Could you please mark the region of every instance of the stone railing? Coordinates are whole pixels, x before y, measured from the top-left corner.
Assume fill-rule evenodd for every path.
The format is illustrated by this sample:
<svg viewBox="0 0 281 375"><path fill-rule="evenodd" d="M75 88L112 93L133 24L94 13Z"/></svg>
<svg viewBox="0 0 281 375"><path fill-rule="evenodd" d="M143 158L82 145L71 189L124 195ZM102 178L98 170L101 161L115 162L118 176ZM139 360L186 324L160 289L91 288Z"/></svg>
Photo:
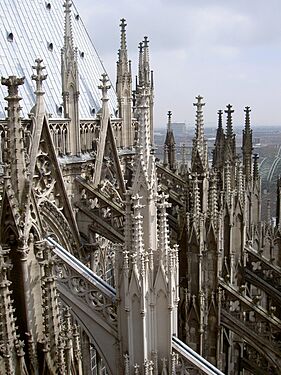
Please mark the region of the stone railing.
<svg viewBox="0 0 281 375"><path fill-rule="evenodd" d="M173 365L172 374L184 374L186 373L192 375L200 375L204 374L213 375L225 375L221 371L201 356L180 340L175 336L173 336L172 341L172 348L173 352L176 356L176 360Z"/></svg>
<svg viewBox="0 0 281 375"><path fill-rule="evenodd" d="M72 301L76 300L76 304L80 305L82 310L86 306L91 310L93 318L95 314L115 330L117 329L117 314L115 300L116 290L96 275L87 267L57 243L53 239L49 237L47 241L52 247L53 251L56 256L55 276L56 276L59 289L62 294L64 290L71 294Z"/></svg>

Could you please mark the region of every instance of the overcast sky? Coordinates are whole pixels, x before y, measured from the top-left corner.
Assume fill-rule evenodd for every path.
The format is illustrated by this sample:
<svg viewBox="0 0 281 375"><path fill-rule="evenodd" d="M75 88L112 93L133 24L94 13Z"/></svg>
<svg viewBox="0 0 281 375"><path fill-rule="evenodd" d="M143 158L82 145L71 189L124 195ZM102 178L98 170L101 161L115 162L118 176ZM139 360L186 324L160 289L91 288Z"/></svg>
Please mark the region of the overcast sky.
<svg viewBox="0 0 281 375"><path fill-rule="evenodd" d="M216 124L217 109L224 109L229 102L234 106L234 125L241 125L244 121L243 109L247 105L252 107L252 125L281 125L281 0L74 0L76 6L111 79L115 82L115 71L120 34L119 28L120 18L125 18L127 22L127 37L129 56L133 63L134 74L137 68L137 46L146 34L150 39L150 47L151 67L154 71L155 81L155 127L163 126L166 122L166 112L172 110L174 122L194 123L194 108L192 104L196 95L201 94L206 102L205 111L205 124Z"/></svg>

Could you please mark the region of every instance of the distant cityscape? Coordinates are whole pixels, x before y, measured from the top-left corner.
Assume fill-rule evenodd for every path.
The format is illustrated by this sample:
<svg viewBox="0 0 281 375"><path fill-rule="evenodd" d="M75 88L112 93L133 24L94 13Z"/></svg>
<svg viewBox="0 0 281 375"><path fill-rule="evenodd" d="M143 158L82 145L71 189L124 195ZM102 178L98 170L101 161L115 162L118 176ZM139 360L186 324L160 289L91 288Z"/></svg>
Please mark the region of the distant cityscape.
<svg viewBox="0 0 281 375"><path fill-rule="evenodd" d="M265 220L269 215L269 206L270 208L270 215L274 221L275 214L276 190L277 179L281 173L281 127L275 126L253 126L253 152L259 155L260 170L262 189L262 216ZM194 126L181 122L179 123L172 123L172 127L176 143L176 152L178 164L184 159L188 165L191 160L192 141L194 133ZM155 152L157 158L163 161L163 150L166 133L166 128L162 127L155 130L154 136ZM212 152L216 137L216 127L205 127L205 135L208 145L209 160L212 160ZM236 136L237 154L241 151L243 126L239 126L235 128Z"/></svg>

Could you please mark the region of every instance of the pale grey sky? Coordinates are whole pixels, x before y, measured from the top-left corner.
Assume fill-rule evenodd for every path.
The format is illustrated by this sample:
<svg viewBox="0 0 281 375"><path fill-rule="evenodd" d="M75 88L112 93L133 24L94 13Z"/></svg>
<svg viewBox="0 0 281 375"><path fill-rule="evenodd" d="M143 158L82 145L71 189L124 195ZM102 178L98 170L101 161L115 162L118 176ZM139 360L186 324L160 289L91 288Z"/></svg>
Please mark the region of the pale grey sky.
<svg viewBox="0 0 281 375"><path fill-rule="evenodd" d="M146 34L150 39L150 47L151 67L154 71L155 81L155 128L165 124L167 110L173 110L173 121L181 122L185 121L191 125L194 121L194 109L192 104L196 95L201 94L205 100L205 123L215 123L217 109L224 109L228 103L233 104L235 110L234 117L234 125L241 125L243 121L243 107L249 105L252 109L252 125L281 125L281 0L124 0L74 0L76 6L99 54L113 82L115 82L115 71L120 32L119 28L120 18L127 18L127 37L129 56L133 63L134 73L137 68L137 46Z"/></svg>

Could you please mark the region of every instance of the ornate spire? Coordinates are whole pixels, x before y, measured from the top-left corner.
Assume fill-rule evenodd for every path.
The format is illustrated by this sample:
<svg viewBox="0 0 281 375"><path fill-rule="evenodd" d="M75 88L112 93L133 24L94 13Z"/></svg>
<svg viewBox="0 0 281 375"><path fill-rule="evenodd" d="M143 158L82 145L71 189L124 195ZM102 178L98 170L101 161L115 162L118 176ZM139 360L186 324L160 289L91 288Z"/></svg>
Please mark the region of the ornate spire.
<svg viewBox="0 0 281 375"><path fill-rule="evenodd" d="M222 124L222 120L223 112L222 110L218 110L218 132L219 132L223 131Z"/></svg>
<svg viewBox="0 0 281 375"><path fill-rule="evenodd" d="M168 116L167 131L170 132L172 131L171 125L171 121L172 113L171 111L168 111L167 117Z"/></svg>
<svg viewBox="0 0 281 375"><path fill-rule="evenodd" d="M117 70L116 89L118 105L118 115L122 120L121 133L117 136L121 138L116 140L121 147L128 148L133 147L134 141L134 132L132 126L132 84L131 63L128 59L128 56L126 40L126 28L127 24L124 18L120 22L121 34L120 48L118 53Z"/></svg>
<svg viewBox="0 0 281 375"><path fill-rule="evenodd" d="M213 167L217 168L219 170L221 169L224 163L224 159L225 155L224 156L225 149L224 151L225 143L225 137L223 128L222 123L223 111L219 109L218 114L218 126L216 135L215 146L213 152Z"/></svg>
<svg viewBox="0 0 281 375"><path fill-rule="evenodd" d="M253 149L252 142L252 130L250 126L250 111L251 113L250 107L246 106L244 111L245 113L245 127L243 131L242 149L243 157L243 163L245 178L246 176L246 181L249 181L252 177L252 153Z"/></svg>
<svg viewBox="0 0 281 375"><path fill-rule="evenodd" d="M203 146L204 138L204 130L203 111L203 106L205 106L205 103L202 102L203 97L199 95L196 97L197 101L197 102L192 104L196 107L196 127L195 132L196 132L195 136L198 143L198 146L201 147L203 147ZM202 152L203 150L203 148L202 148Z"/></svg>
<svg viewBox="0 0 281 375"><path fill-rule="evenodd" d="M62 49L62 91L64 111L64 116L70 119L69 129L70 135L69 137L70 141L70 154L79 156L81 152L80 131L79 106L79 79L77 57L77 49L74 48L73 36L72 32L71 9L72 4L71 0L65 0L64 6L65 12L64 45Z"/></svg>
<svg viewBox="0 0 281 375"><path fill-rule="evenodd" d="M245 132L251 132L250 123L250 114L251 110L249 106L246 106L244 110L245 114Z"/></svg>
<svg viewBox="0 0 281 375"><path fill-rule="evenodd" d="M138 115L137 117L139 125L139 130L137 146L141 155L141 159L144 163L145 170L147 168L150 157L151 145L150 127L149 118L149 97L146 91L142 86L141 91L138 95L139 95Z"/></svg>
<svg viewBox="0 0 281 375"><path fill-rule="evenodd" d="M127 48L126 41L126 25L127 27L126 21L123 17L120 21L121 23L120 22L121 34L121 43L120 50L124 50L124 52Z"/></svg>
<svg viewBox="0 0 281 375"><path fill-rule="evenodd" d="M143 44L141 41L139 44L139 62L138 71L139 69L138 78L138 86L143 86L144 82L144 71L143 73L144 67L144 57L143 48Z"/></svg>
<svg viewBox="0 0 281 375"><path fill-rule="evenodd" d="M144 37L143 46L143 70L144 82L145 86L150 87L150 76L151 72L150 72L149 53L149 41L147 36Z"/></svg>
<svg viewBox="0 0 281 375"><path fill-rule="evenodd" d="M120 20L121 35L120 48L118 52L117 73L117 92L118 90L118 85L119 81L123 79L124 81L125 77L123 77L129 73L128 58L127 48L126 39L126 28L127 24L124 18Z"/></svg>
<svg viewBox="0 0 281 375"><path fill-rule="evenodd" d="M71 12L71 8L72 4L71 0L65 0L64 6L65 10L65 20L64 39L64 47L67 52L69 52L70 51L73 55L74 51L74 46L72 30Z"/></svg>
<svg viewBox="0 0 281 375"><path fill-rule="evenodd" d="M109 125L110 117L108 102L108 91L111 87L108 83L109 81L106 73L103 73L100 80L101 84L97 87L102 91L102 108L98 113L98 117L100 121L100 128L98 145L95 163L95 173L93 177L93 184L97 187L100 182L103 164L105 148L106 148L106 139Z"/></svg>
<svg viewBox="0 0 281 375"><path fill-rule="evenodd" d="M193 104L196 108L196 115L195 134L195 138L193 139L192 158L192 170L195 172L199 162L200 167L204 169L208 168L208 167L207 144L204 137L204 131L203 108L205 104L202 102L203 98L201 95L196 96L197 102ZM199 158L201 160L198 160L198 156Z"/></svg>
<svg viewBox="0 0 281 375"><path fill-rule="evenodd" d="M231 161L233 163L235 162L236 150L235 135L233 132L232 119L232 115L234 111L232 108L232 105L228 104L226 109L225 112L227 115L226 134L225 141L226 139L225 155L226 159Z"/></svg>
<svg viewBox="0 0 281 375"><path fill-rule="evenodd" d="M231 138L233 135L232 117L232 115L234 111L232 108L232 105L228 104L226 109L225 112L227 115L226 135L227 138Z"/></svg>
<svg viewBox="0 0 281 375"><path fill-rule="evenodd" d="M176 170L176 163L175 144L175 140L171 123L172 112L168 110L168 115L167 130L166 137L164 145L164 154L165 152L164 158L166 166L168 165L171 170L174 171Z"/></svg>

